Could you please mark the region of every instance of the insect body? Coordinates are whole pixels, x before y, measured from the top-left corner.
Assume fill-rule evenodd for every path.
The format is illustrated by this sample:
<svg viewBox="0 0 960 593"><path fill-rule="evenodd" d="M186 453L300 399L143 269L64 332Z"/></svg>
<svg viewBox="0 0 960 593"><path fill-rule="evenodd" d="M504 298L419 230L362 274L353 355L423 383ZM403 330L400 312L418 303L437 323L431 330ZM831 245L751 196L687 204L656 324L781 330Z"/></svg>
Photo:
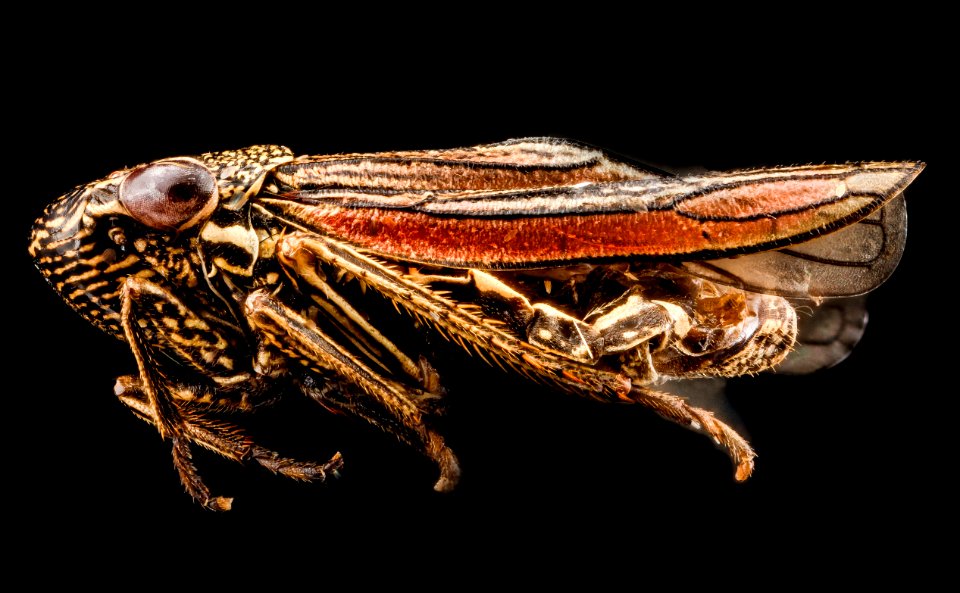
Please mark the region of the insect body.
<svg viewBox="0 0 960 593"><path fill-rule="evenodd" d="M732 457L740 481L752 472L754 453L747 442L725 423L675 393L684 379L740 376L778 367L802 373L840 360L860 336L864 316L857 299L832 307L834 323L812 343L799 329L793 298L807 302L866 293L887 278L899 260L906 234L902 191L922 169L922 163L870 163L776 168L676 177L653 171L570 141L537 137L460 149L296 157L286 147L266 146L154 161L77 188L51 204L34 226L29 252L53 288L88 321L130 345L138 372L117 379L118 398L172 443L174 463L188 492L209 509L229 509L232 499L212 495L190 460L193 444L300 480L324 480L343 465L339 453L325 463L291 460L252 441L225 411L245 413L285 392L298 391L328 407L358 415L426 453L441 469L436 490L452 489L460 473L456 457L429 422L445 392L421 342L390 331L384 302L409 315L410 325L438 333L496 366L595 400L643 403L668 419L711 436Z"/></svg>

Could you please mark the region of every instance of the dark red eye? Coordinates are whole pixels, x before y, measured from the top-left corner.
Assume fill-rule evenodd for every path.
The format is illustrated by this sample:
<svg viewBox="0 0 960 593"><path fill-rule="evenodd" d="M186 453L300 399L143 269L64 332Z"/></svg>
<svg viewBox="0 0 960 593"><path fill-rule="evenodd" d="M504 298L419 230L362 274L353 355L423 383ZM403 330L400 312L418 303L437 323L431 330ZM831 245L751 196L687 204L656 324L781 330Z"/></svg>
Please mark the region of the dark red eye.
<svg viewBox="0 0 960 593"><path fill-rule="evenodd" d="M182 158L157 162L135 168L119 186L119 200L132 216L146 226L159 230L176 231L186 229L209 216L216 206L218 199L217 183L211 172L198 162L191 159Z"/></svg>

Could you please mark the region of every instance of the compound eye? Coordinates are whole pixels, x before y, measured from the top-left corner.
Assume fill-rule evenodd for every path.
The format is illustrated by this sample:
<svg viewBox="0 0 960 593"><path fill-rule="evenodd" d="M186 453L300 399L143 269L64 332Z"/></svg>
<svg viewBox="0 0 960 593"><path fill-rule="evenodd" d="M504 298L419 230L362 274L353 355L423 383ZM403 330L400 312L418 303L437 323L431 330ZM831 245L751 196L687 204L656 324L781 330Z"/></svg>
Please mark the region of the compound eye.
<svg viewBox="0 0 960 593"><path fill-rule="evenodd" d="M166 231L180 231L188 228L207 218L214 210L218 201L218 190L216 180L211 172L196 160L184 158L177 158L144 165L132 170L121 183L119 189L119 200L134 219L151 228Z"/></svg>

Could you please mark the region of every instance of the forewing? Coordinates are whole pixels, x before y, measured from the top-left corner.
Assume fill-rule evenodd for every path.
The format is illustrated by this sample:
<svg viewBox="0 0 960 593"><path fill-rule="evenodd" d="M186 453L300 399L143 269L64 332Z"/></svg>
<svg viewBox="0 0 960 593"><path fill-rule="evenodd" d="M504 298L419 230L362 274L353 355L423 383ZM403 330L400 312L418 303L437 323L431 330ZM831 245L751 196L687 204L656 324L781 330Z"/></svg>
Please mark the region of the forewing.
<svg viewBox="0 0 960 593"><path fill-rule="evenodd" d="M866 163L748 170L680 178L664 175L611 157L596 149L563 140L540 138L449 150L302 157L273 169L275 191L259 196L255 204L294 226L329 235L386 258L461 268L498 269L538 268L582 262L653 259L699 261L786 247L841 229L871 214L900 192L922 169L921 163Z"/></svg>
<svg viewBox="0 0 960 593"><path fill-rule="evenodd" d="M795 244L781 249L736 257L697 262L685 262L683 267L696 275L718 282L743 288L747 290L800 298L815 298L853 296L866 293L883 283L897 266L904 248L906 236L906 211L905 200L901 194L870 215L850 225L812 240Z"/></svg>

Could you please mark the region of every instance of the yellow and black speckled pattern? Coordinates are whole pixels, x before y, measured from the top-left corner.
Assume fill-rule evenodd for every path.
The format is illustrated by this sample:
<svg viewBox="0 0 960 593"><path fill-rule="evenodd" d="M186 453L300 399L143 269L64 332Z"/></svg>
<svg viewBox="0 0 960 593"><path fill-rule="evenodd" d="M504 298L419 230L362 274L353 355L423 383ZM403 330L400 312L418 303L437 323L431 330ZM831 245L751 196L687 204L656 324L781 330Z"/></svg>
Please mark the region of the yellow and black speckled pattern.
<svg viewBox="0 0 960 593"><path fill-rule="evenodd" d="M206 153L198 157L216 176L222 204L231 210L241 206L247 197L258 190L266 172L279 165L294 160L294 155L288 147L275 145L257 145L241 149Z"/></svg>
<svg viewBox="0 0 960 593"><path fill-rule="evenodd" d="M155 274L153 270L143 269L140 257L124 250L113 242L97 240L98 236L106 237L106 230L101 229L98 235L96 220L98 213L110 211L117 206L115 186L100 184L89 184L66 194L48 207L33 227L29 250L42 274L61 297L89 321L104 331L117 337L121 337L119 295L124 278L133 274L149 276Z"/></svg>
<svg viewBox="0 0 960 593"><path fill-rule="evenodd" d="M185 245L173 246L168 240L139 228L118 199L118 187L130 169L117 172L102 180L78 187L49 205L33 227L29 250L38 268L59 295L89 321L107 333L121 338L119 295L124 279L129 276L144 278L159 276L189 289L198 285L194 268L199 265L185 249ZM222 205L240 207L249 195L258 191L265 175L273 166L293 160L293 153L285 146L259 145L241 149L207 153L197 156L216 177ZM219 243L216 247L221 253L226 247ZM123 230L128 221L131 235Z"/></svg>

